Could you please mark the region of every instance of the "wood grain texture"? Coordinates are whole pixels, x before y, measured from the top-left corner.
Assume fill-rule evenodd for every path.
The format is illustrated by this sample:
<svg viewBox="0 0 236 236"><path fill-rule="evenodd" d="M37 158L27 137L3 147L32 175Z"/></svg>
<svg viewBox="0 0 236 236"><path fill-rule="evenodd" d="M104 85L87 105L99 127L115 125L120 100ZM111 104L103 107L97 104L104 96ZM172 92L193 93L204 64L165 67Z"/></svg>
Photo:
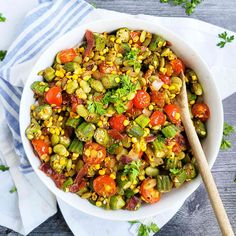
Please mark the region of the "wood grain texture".
<svg viewBox="0 0 236 236"><path fill-rule="evenodd" d="M156 236L219 236L220 232L206 192L202 184L186 201L179 211L161 230ZM214 165L212 171L223 202L235 232L236 232L236 184L234 180L236 176L236 132L231 137L233 144L233 148L226 152L220 152ZM186 17L183 9L179 7L172 7L167 4L162 4L157 0L89 0L89 2L95 3L98 8L103 8L133 14L146 14L160 16L173 16ZM196 10L196 11L191 17L205 21L231 30L236 31L236 0L205 0ZM71 236L72 234L65 222L60 212L49 219L28 235L32 236ZM236 127L236 94L223 101L224 108L225 120ZM16 236L20 235L0 226L0 235Z"/></svg>

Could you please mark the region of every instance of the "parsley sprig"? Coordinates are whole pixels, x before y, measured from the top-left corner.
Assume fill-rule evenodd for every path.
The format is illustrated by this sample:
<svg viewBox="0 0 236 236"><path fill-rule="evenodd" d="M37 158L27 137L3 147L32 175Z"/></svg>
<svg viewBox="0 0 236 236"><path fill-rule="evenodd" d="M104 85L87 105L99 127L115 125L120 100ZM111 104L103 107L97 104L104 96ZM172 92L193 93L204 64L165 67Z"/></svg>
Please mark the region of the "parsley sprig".
<svg viewBox="0 0 236 236"><path fill-rule="evenodd" d="M231 148L232 144L231 141L226 139L226 137L227 137L233 133L234 131L234 127L230 125L226 122L224 122L223 139L222 137L221 148L220 146L221 150L226 150L230 148Z"/></svg>
<svg viewBox="0 0 236 236"><path fill-rule="evenodd" d="M6 16L5 18L1 12L0 15L0 22L5 22L6 20Z"/></svg>
<svg viewBox="0 0 236 236"><path fill-rule="evenodd" d="M184 8L185 9L185 13L188 15L190 15L194 12L196 8L203 0L160 0L161 3L169 3L176 6L177 5L178 5Z"/></svg>
<svg viewBox="0 0 236 236"><path fill-rule="evenodd" d="M138 88L138 84L132 82L129 76L125 75L123 76L121 76L121 80L120 84L121 84L120 88L111 90L106 93L101 101L102 101L103 104L108 105L109 103L113 103L116 110L118 114L120 114L124 112L127 109L125 105L125 102L127 102L130 96L134 93L135 93Z"/></svg>
<svg viewBox="0 0 236 236"><path fill-rule="evenodd" d="M14 185L14 187L12 187L12 190L11 188L9 192L12 193L17 192L17 189Z"/></svg>
<svg viewBox="0 0 236 236"><path fill-rule="evenodd" d="M220 34L218 34L219 39L221 39L221 41L216 45L221 48L222 48L224 47L226 43L231 43L234 39L234 35L228 36L228 34L226 31Z"/></svg>
<svg viewBox="0 0 236 236"><path fill-rule="evenodd" d="M87 102L88 106L88 108L87 106L89 112L92 113L96 113L100 115L102 115L106 114L106 110L104 108L102 103L101 102L93 101L89 101Z"/></svg>
<svg viewBox="0 0 236 236"><path fill-rule="evenodd" d="M140 224L138 231L138 236L149 236L149 235L151 232L156 233L160 230L158 226L154 223L152 223L148 225L146 225L140 222L141 221L136 221L137 220L133 221L129 221L129 223L133 224L131 225L136 224Z"/></svg>
<svg viewBox="0 0 236 236"><path fill-rule="evenodd" d="M172 168L168 170L172 173L172 174L177 175L179 174L181 170L176 168Z"/></svg>
<svg viewBox="0 0 236 236"><path fill-rule="evenodd" d="M9 167L8 167L4 165L0 165L0 171L4 171L2 172L9 170Z"/></svg>
<svg viewBox="0 0 236 236"><path fill-rule="evenodd" d="M4 59L7 52L6 50L0 50L0 61L2 61Z"/></svg>
<svg viewBox="0 0 236 236"><path fill-rule="evenodd" d="M126 165L125 165L124 169L124 173L130 176L128 177L132 180L130 181L134 181L137 177L140 171L141 164L142 164L140 160L136 161L133 161L130 163Z"/></svg>

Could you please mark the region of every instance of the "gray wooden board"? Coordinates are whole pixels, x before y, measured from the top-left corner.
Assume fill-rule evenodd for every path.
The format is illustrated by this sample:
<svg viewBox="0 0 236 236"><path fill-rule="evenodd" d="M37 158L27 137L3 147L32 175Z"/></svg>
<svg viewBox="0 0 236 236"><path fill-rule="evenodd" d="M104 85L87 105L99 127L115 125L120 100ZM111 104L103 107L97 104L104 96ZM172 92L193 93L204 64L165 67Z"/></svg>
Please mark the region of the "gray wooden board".
<svg viewBox="0 0 236 236"><path fill-rule="evenodd" d="M179 211L161 230L157 235L162 236L214 236L221 235L216 221L206 192L202 184L186 201ZM236 176L236 133L231 136L233 144L233 148L226 152L220 152L212 170L214 176L221 196L235 232L236 232L236 184L234 180ZM112 10L134 14L146 14L160 16L173 16L186 17L184 10L180 7L174 7L167 4L162 4L157 0L94 0L89 2L96 4L97 7ZM205 0L197 9L195 13L191 17L205 21L225 28L236 32L236 0ZM73 235L66 224L60 212L49 219L33 231L30 235L42 235L47 236L56 235L62 236ZM223 101L224 108L225 120L236 127L236 93ZM0 235L20 235L4 227L0 227Z"/></svg>

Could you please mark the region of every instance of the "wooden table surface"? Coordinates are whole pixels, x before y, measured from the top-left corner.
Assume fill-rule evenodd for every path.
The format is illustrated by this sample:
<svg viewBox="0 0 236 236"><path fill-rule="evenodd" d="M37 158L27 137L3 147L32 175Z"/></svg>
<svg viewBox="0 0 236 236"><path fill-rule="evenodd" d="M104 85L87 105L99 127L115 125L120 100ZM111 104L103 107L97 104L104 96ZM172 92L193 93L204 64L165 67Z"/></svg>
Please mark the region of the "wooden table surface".
<svg viewBox="0 0 236 236"><path fill-rule="evenodd" d="M179 211L161 230L157 235L162 236L219 236L220 232L211 207L204 187L201 185L187 200ZM233 144L233 148L225 152L220 152L212 170L217 185L224 204L229 217L235 232L236 232L236 184L234 180L236 176L236 133L231 136ZM186 17L185 13L183 9L179 7L174 7L167 4L162 4L157 0L93 0L89 2L95 3L98 8L101 8L134 14L140 14L138 13L160 16L177 16ZM215 24L236 32L236 0L206 0L200 4L196 11L191 17ZM28 235L45 235L43 236L56 235L66 236L72 234L65 222L60 212L49 219ZM225 120L236 127L236 93L223 101L224 108ZM20 235L10 230L0 226L0 235Z"/></svg>

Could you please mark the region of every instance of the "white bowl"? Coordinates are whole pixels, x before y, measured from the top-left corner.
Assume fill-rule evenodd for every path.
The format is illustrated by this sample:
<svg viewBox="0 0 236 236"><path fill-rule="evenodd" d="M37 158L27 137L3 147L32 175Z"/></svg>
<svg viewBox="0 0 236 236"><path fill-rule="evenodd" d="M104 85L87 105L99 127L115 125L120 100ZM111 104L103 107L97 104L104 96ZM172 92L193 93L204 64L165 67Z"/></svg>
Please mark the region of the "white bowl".
<svg viewBox="0 0 236 236"><path fill-rule="evenodd" d="M41 70L51 65L57 52L63 49L70 48L79 43L83 39L86 28L96 32L109 32L122 27L127 27L131 29L139 29L144 30L161 35L173 44L172 48L177 55L184 60L185 64L194 70L198 75L201 83L204 89L204 99L210 108L211 116L207 124L208 136L204 141L203 146L208 162L211 168L216 159L221 142L223 126L223 113L222 104L211 74L207 66L201 57L187 44L181 39L165 28L156 24L151 23L147 21L133 19L129 19L106 20L98 21L81 26L71 31L51 44L41 55L33 68L28 79L23 92L20 109L20 128L23 145L27 156L35 172L46 186L58 197L73 207L88 214L102 218L112 220L118 220L125 221L150 217L167 210L173 207L176 203L181 202L197 189L201 182L200 176L190 182L183 185L180 189L176 189L169 193L163 194L161 200L157 203L150 205L144 205L137 211L127 211L123 210L111 211L104 210L93 205L87 201L72 193L66 193L56 187L53 181L42 172L39 169L40 162L34 153L31 145L25 134L25 130L30 123L30 107L34 102L33 93L30 88L31 84L35 81L42 78L36 74Z"/></svg>

